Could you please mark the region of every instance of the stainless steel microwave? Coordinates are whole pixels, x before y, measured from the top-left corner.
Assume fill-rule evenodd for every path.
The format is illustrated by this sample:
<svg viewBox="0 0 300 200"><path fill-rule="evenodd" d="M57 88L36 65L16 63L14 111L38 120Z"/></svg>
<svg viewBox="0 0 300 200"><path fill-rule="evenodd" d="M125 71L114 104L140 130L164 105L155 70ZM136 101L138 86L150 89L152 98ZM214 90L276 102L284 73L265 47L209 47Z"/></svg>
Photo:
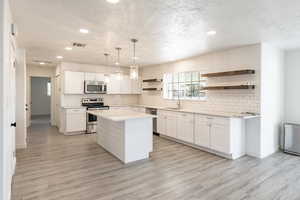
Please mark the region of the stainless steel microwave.
<svg viewBox="0 0 300 200"><path fill-rule="evenodd" d="M107 91L107 86L105 82L103 81L85 81L84 89L84 93L87 94L105 94Z"/></svg>

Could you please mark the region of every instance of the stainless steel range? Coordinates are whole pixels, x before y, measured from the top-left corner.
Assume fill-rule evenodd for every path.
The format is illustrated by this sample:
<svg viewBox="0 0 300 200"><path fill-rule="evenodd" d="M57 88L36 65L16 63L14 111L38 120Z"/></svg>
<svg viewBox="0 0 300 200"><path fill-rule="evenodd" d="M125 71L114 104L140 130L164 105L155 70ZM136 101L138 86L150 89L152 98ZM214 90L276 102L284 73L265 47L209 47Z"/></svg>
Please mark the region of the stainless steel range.
<svg viewBox="0 0 300 200"><path fill-rule="evenodd" d="M82 101L82 106L88 107L87 108L87 110L108 110L109 108L109 106L105 106L102 98L83 98ZM96 133L97 121L97 116L92 115L87 113L87 115L86 120L87 118L86 126L87 124L86 132L87 134Z"/></svg>

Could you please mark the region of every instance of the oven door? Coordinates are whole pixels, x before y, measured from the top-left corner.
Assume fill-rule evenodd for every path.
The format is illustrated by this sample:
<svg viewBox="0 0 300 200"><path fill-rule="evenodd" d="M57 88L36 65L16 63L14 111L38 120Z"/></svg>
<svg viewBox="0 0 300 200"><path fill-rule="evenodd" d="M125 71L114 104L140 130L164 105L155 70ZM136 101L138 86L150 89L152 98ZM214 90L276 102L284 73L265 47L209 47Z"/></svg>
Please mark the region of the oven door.
<svg viewBox="0 0 300 200"><path fill-rule="evenodd" d="M93 115L88 113L87 116L87 123L90 124L97 124L97 116Z"/></svg>

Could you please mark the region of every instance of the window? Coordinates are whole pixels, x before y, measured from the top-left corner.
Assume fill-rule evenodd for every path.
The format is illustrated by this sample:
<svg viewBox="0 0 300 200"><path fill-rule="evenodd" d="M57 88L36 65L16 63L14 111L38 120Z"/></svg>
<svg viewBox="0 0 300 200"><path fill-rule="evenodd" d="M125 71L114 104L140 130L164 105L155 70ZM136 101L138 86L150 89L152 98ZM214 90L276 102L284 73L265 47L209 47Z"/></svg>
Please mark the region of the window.
<svg viewBox="0 0 300 200"><path fill-rule="evenodd" d="M176 99L199 100L205 100L206 98L206 91L200 89L205 86L206 86L206 79L202 78L200 73L198 72L182 72L180 73L170 73L164 74L164 89L163 87L164 94L164 98L167 99Z"/></svg>
<svg viewBox="0 0 300 200"><path fill-rule="evenodd" d="M47 83L47 96L51 96L51 83L49 80Z"/></svg>

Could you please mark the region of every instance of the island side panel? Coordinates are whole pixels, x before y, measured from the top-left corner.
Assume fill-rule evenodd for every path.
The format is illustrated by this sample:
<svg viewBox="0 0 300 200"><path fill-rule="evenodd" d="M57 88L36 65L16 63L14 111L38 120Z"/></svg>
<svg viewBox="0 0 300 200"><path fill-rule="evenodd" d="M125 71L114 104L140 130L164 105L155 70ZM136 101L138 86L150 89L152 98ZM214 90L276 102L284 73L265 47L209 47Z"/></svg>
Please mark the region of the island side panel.
<svg viewBox="0 0 300 200"><path fill-rule="evenodd" d="M151 118L140 118L138 119L134 119L126 120L125 123L125 163L141 160L149 158L149 153L153 151L153 119Z"/></svg>
<svg viewBox="0 0 300 200"><path fill-rule="evenodd" d="M125 162L124 159L124 153L125 149L124 144L124 133L125 129L124 128L124 121L117 122L100 117L98 117L97 134L97 143L101 146L106 150L115 156L123 162Z"/></svg>

